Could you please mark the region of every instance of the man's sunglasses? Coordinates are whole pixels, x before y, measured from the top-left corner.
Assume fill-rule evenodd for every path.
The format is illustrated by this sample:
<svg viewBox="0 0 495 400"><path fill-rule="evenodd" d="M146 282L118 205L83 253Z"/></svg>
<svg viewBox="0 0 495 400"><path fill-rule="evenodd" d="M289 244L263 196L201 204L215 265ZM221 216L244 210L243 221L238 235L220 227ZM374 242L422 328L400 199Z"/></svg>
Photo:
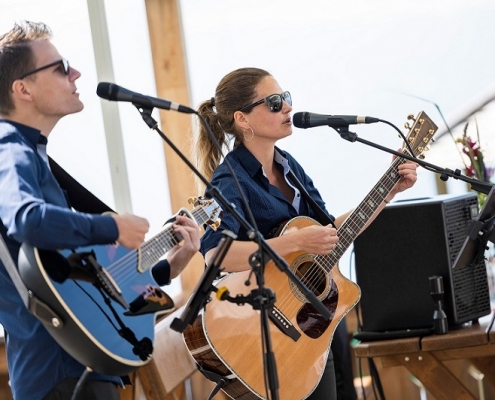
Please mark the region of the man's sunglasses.
<svg viewBox="0 0 495 400"><path fill-rule="evenodd" d="M23 74L18 78L22 80L28 76L43 70L57 65L60 64L62 68L61 70L62 70L64 74L69 75L70 71L70 68L69 63L66 59L62 59L43 66L36 69Z"/></svg>
<svg viewBox="0 0 495 400"><path fill-rule="evenodd" d="M280 112L283 107L283 100L292 107L292 99L290 94L287 90L281 94L273 94L252 104L251 104L240 109L239 111L244 112L250 111L253 108L265 102L267 103L271 112Z"/></svg>

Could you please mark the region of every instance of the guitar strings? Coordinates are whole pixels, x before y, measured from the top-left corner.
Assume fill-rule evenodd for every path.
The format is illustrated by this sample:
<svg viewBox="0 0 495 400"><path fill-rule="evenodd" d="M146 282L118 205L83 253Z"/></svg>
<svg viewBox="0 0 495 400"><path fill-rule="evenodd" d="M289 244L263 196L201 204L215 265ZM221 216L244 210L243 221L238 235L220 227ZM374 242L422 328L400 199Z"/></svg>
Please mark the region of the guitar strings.
<svg viewBox="0 0 495 400"><path fill-rule="evenodd" d="M377 206L382 203L395 185L399 181L400 176L397 172L398 165L406 161L400 158L396 158L382 178L373 188L370 192L351 215L344 222L338 231L339 241L334 249L328 255L315 255L313 259L315 261L304 273L301 277L301 279L309 289L315 293L316 289L326 284L327 276L338 263L338 261L360 232L367 222L373 215L376 211ZM284 298L281 299L279 308L290 314L296 313L300 306L300 302L297 296L293 296L292 292L287 292ZM321 268L325 270L325 274L321 274ZM298 297L302 298L302 294Z"/></svg>
<svg viewBox="0 0 495 400"><path fill-rule="evenodd" d="M166 254L169 250L182 241L181 234L176 234L173 230L173 223L164 229L149 240L142 244L139 249L131 250L124 256L108 266L106 270L116 282L126 283L136 272L138 268L143 272L147 270L157 263L162 256ZM191 212L195 220L200 222L206 220L200 218L199 214L204 213L199 207Z"/></svg>

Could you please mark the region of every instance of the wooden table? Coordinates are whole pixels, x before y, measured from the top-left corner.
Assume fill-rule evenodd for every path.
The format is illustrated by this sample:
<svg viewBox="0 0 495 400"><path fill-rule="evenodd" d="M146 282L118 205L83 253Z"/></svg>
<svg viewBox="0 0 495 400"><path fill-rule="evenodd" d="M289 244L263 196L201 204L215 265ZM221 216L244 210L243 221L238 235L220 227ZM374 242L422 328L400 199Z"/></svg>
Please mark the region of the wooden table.
<svg viewBox="0 0 495 400"><path fill-rule="evenodd" d="M467 359L485 376L486 381L495 386L495 332L492 325L492 320L490 319L480 324L476 323L471 326L452 330L448 334L369 342L360 342L353 348L357 357L374 358L379 359L383 367L397 366L401 365L407 368L425 387L437 400L450 400L477 399L449 369L443 362L450 360Z"/></svg>

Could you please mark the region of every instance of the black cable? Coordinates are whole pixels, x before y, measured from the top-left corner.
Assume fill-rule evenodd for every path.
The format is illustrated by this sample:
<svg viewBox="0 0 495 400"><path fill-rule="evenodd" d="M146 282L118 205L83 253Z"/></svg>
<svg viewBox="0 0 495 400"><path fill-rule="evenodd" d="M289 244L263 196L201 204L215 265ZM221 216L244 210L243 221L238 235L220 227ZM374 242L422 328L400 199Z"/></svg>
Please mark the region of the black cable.
<svg viewBox="0 0 495 400"><path fill-rule="evenodd" d="M89 375L92 371L89 367L86 367L86 368L79 379L75 386L74 390L71 397L71 400L76 400L79 393L79 392L86 381Z"/></svg>
<svg viewBox="0 0 495 400"><path fill-rule="evenodd" d="M394 125L394 124L388 121L380 119L378 119L378 121L386 124L394 128L399 134L402 138L410 153L410 155L416 158L415 154L406 138L400 129Z"/></svg>

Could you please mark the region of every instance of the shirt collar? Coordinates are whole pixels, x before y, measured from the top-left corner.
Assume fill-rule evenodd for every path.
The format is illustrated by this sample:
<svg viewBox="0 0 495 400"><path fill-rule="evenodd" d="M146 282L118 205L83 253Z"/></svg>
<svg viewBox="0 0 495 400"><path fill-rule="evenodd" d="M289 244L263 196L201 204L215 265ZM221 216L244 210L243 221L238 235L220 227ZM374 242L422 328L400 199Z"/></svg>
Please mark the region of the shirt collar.
<svg viewBox="0 0 495 400"><path fill-rule="evenodd" d="M237 157L244 168L248 173L253 178L262 167L261 163L257 160L251 152L244 146L240 145L234 149L234 153Z"/></svg>
<svg viewBox="0 0 495 400"><path fill-rule="evenodd" d="M251 152L244 146L240 145L233 150L240 162L251 177L255 176L262 167L261 163L257 160ZM286 158L286 153L275 146L275 161L283 165L288 162Z"/></svg>
<svg viewBox="0 0 495 400"><path fill-rule="evenodd" d="M0 119L1 122L5 122L12 125L17 128L24 137L36 148L37 143L47 145L47 138L42 135L40 131L36 129L23 124L5 119Z"/></svg>

